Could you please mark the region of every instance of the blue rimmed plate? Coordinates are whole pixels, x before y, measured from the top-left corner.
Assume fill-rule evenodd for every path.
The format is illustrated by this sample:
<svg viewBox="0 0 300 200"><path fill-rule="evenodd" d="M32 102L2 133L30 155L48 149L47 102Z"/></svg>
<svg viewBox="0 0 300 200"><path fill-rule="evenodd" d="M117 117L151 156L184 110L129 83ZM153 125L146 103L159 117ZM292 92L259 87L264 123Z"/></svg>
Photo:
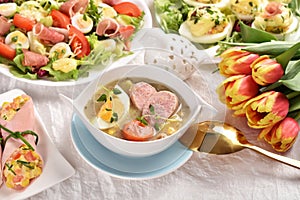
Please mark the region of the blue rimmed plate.
<svg viewBox="0 0 300 200"><path fill-rule="evenodd" d="M167 174L172 172L184 164L192 156L192 152L185 147L179 142L177 142L166 150L158 154L152 156L139 158L128 157L117 154L109 150L96 141L94 138L86 128L78 116L74 114L72 119L71 128L71 134L73 142L77 150L84 160L88 163L93 167L110 175L115 177L127 179L149 179L159 177Z"/></svg>

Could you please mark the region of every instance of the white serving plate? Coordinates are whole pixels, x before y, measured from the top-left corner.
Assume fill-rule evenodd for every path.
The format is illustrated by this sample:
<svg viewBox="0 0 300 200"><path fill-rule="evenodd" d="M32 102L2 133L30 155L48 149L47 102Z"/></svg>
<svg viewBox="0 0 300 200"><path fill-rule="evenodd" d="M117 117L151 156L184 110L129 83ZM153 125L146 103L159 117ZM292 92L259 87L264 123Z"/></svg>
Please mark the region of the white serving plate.
<svg viewBox="0 0 300 200"><path fill-rule="evenodd" d="M7 188L3 182L2 186L0 188L0 199L24 199L34 195L67 179L72 176L75 172L74 168L70 165L60 153L52 142L38 113L35 111L37 132L39 135L39 142L37 146L37 150L41 155L43 157L44 163L43 173L30 185L23 191L17 191ZM4 93L0 94L0 107L3 102L7 101L12 102L13 98L26 93L23 91L18 89L14 89Z"/></svg>
<svg viewBox="0 0 300 200"><path fill-rule="evenodd" d="M48 86L72 86L87 83L95 79L98 75L101 70L93 68L95 69L90 69L88 72L88 76L84 77L79 77L79 79L78 80L58 81L53 81L38 79L39 80L34 80L23 78L19 78L10 73L8 67L3 64L0 63L0 73L1 73L6 76L16 80L35 85ZM125 0L131 2L132 2L139 6L140 9L144 11L145 15L144 16L144 23L143 28L151 28L152 26L152 16L148 6L147 5L145 1L137 0ZM127 56L125 57L120 59L115 62L119 63L126 63L130 61L132 57L131 56ZM134 42L135 38L133 38Z"/></svg>

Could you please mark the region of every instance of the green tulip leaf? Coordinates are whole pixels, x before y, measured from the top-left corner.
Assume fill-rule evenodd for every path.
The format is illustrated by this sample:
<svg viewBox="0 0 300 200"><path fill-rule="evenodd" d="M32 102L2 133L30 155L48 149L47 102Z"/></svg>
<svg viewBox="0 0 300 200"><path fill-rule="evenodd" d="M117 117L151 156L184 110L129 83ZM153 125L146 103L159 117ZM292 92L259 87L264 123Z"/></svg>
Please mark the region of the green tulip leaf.
<svg viewBox="0 0 300 200"><path fill-rule="evenodd" d="M295 91L300 91L300 73L297 73L292 79L284 80L279 80L279 82L280 82L287 87Z"/></svg>
<svg viewBox="0 0 300 200"><path fill-rule="evenodd" d="M241 21L239 23L241 31L241 35L242 35L243 42L250 43L256 43L269 42L273 40L277 40L277 38L273 35L265 31L253 28L245 24Z"/></svg>
<svg viewBox="0 0 300 200"><path fill-rule="evenodd" d="M277 62L281 64L282 68L285 69L289 62L298 50L300 47L300 42L298 42L286 51L279 55L275 58Z"/></svg>
<svg viewBox="0 0 300 200"><path fill-rule="evenodd" d="M277 88L284 84L286 86L289 85L293 84L292 85L296 84L296 87L300 87L298 86L297 85L297 80L294 80L296 75L300 74L300 60L298 61L294 61L290 63L289 62L289 66L286 70L286 74L282 76L280 80L268 86L261 89L261 91L268 91L273 90ZM292 88L289 87L291 90ZM288 84L286 85L284 83ZM293 83L294 82L296 83Z"/></svg>
<svg viewBox="0 0 300 200"><path fill-rule="evenodd" d="M294 112L292 111L300 110L300 96L297 96L297 97L290 99L289 102L290 103L289 112Z"/></svg>
<svg viewBox="0 0 300 200"><path fill-rule="evenodd" d="M289 6L293 12L294 13L298 16L300 16L300 1L298 0L294 0L290 2L289 5Z"/></svg>

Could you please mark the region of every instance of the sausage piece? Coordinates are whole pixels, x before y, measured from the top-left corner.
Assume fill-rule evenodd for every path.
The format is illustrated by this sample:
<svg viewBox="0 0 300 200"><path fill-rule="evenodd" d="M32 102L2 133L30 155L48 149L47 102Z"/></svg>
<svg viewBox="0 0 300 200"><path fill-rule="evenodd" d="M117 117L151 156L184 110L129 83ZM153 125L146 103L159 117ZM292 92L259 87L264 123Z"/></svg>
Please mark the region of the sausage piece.
<svg viewBox="0 0 300 200"><path fill-rule="evenodd" d="M156 93L155 93L151 96L150 97L144 105L142 112L142 116L147 116L145 118L151 126L154 126L163 124L167 118L168 118L174 113L178 106L178 97L173 93L169 91L160 91Z"/></svg>
<svg viewBox="0 0 300 200"><path fill-rule="evenodd" d="M141 112L146 102L153 94L157 92L155 88L149 84L145 82L138 82L132 86L129 92L130 98L135 107L138 108Z"/></svg>

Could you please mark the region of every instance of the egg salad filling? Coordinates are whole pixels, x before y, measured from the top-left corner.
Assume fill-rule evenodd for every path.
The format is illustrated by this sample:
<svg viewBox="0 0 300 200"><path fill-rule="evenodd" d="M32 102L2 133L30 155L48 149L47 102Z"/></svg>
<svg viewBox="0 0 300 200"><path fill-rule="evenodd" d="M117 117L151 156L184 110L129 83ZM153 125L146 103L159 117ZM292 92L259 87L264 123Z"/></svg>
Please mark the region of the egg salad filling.
<svg viewBox="0 0 300 200"><path fill-rule="evenodd" d="M10 121L15 115L20 108L30 99L29 96L25 95L21 95L13 99L13 102L4 102L0 111L0 117L5 120L8 121Z"/></svg>
<svg viewBox="0 0 300 200"><path fill-rule="evenodd" d="M42 162L43 164L41 157L34 151L29 149L26 145L22 145L21 147L16 150L6 162L4 168L3 174L5 179L5 183L8 188L24 188L29 185L31 181L39 176L42 172Z"/></svg>
<svg viewBox="0 0 300 200"><path fill-rule="evenodd" d="M262 2L258 0L231 0L230 3L230 7L233 13L234 13L238 16L237 17L243 20L250 20L254 19L255 16L258 11L260 3L261 5L262 3Z"/></svg>
<svg viewBox="0 0 300 200"><path fill-rule="evenodd" d="M223 32L228 23L228 21L226 17L218 8L210 7L204 7L200 8L200 7L189 12L187 21L186 22L192 34L193 35L197 37L209 34L214 34Z"/></svg>
<svg viewBox="0 0 300 200"><path fill-rule="evenodd" d="M291 10L284 4L276 2L270 2L265 8L263 12L256 16L254 21L253 24L256 28L272 33L276 34L283 33L287 32L289 28L292 24L293 22L293 15Z"/></svg>

